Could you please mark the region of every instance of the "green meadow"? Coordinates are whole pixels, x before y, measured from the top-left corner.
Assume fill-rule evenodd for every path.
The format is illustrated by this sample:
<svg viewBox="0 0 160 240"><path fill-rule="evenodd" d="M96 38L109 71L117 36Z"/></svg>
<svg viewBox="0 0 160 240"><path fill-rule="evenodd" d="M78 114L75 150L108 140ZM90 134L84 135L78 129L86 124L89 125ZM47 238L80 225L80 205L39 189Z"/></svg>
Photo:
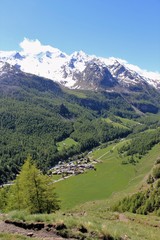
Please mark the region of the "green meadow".
<svg viewBox="0 0 160 240"><path fill-rule="evenodd" d="M137 125L140 123L136 121L135 121L132 119L123 118L118 116L116 118L120 120L124 126L128 127L132 127Z"/></svg>
<svg viewBox="0 0 160 240"><path fill-rule="evenodd" d="M70 209L74 207L84 203L90 201L102 200L112 198L115 194L119 199L123 195L130 192L131 193L135 191L141 185L144 178L149 172L153 165L155 160L159 154L159 145L157 145L147 154L141 159L139 161L136 165L128 164L122 165L122 159L119 155L117 149L125 143L126 143L126 139L117 143L113 143L107 147L102 149L97 149L91 153L90 153L89 157L99 162L95 164L96 170L91 170L83 174L75 176L70 177L67 179L55 183L56 191L59 196L61 200L61 205L62 209ZM122 158L125 160L125 157Z"/></svg>
<svg viewBox="0 0 160 240"><path fill-rule="evenodd" d="M128 128L126 129L132 128L137 125L140 124L140 123L131 119L123 118L118 116L114 116L114 119L110 119L109 117L104 119L106 122L111 124L115 127L122 128Z"/></svg>
<svg viewBox="0 0 160 240"><path fill-rule="evenodd" d="M105 121L110 124L114 126L114 127L123 128L129 128L126 126L122 123L112 121L110 118L105 118Z"/></svg>
<svg viewBox="0 0 160 240"><path fill-rule="evenodd" d="M57 143L58 151L61 151L68 148L77 144L78 143L71 138L66 138L66 139L62 141Z"/></svg>

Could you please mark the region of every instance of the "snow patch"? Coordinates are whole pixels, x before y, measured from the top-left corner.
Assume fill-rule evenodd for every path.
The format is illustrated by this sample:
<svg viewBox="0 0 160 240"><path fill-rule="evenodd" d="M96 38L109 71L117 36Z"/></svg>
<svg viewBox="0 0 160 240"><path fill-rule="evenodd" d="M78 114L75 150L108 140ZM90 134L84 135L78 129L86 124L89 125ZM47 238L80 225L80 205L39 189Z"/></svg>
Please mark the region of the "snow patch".
<svg viewBox="0 0 160 240"><path fill-rule="evenodd" d="M152 79L155 80L159 80L160 82L160 73L158 72L154 72L148 71L144 69L142 69L139 67L135 65L131 64L129 64L126 60L118 59L117 59L120 63L129 69L134 71L138 73L140 75L146 78Z"/></svg>
<svg viewBox="0 0 160 240"><path fill-rule="evenodd" d="M20 52L12 51L0 51L0 61L2 61L0 64L0 72L3 67L2 62L6 62L12 65L16 66L23 71L27 73L31 73L40 76L51 79L60 83L70 88L74 88L78 85L78 80L76 80L76 76L83 73L86 67L87 63L96 63L99 67L99 69L103 69L103 67L107 67L111 74L115 77L120 81L126 82L132 84L142 81L144 81L158 89L160 85L160 73L156 72L150 72L146 70L141 69L137 66L130 64L126 61L122 59L112 57L108 58L97 57L94 55L88 55L82 51L74 52L73 54L69 55L61 51L57 48L54 48L48 45L42 45L38 39L34 40L30 40L26 38L19 44L22 49ZM83 74L83 79L85 76Z"/></svg>

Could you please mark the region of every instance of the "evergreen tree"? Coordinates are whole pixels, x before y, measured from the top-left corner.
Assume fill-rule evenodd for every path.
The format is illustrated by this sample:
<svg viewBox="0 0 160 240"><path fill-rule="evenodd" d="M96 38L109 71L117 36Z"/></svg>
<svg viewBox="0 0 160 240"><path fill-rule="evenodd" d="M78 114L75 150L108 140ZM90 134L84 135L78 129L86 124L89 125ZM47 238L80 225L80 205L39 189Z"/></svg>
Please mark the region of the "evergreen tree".
<svg viewBox="0 0 160 240"><path fill-rule="evenodd" d="M18 209L16 210L26 209L31 213L42 213L46 212L49 213L59 209L59 202L56 195L54 191L53 183L52 183L50 178L46 175L43 175L41 171L32 163L32 160L29 156L26 161L22 167L22 169L20 173L17 177L13 185L11 186L8 199L7 210L9 210Z"/></svg>

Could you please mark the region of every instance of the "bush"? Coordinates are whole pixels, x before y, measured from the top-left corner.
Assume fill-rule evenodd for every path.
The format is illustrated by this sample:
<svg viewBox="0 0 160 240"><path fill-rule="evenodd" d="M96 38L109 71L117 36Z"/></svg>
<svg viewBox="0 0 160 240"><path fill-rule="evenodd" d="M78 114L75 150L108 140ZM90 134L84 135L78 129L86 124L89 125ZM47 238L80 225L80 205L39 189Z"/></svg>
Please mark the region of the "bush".
<svg viewBox="0 0 160 240"><path fill-rule="evenodd" d="M148 184L152 184L154 181L154 179L152 175L150 174L148 177L147 182Z"/></svg>
<svg viewBox="0 0 160 240"><path fill-rule="evenodd" d="M160 166L158 166L153 169L153 173L152 173L154 178L157 179L159 179L160 177Z"/></svg>
<svg viewBox="0 0 160 240"><path fill-rule="evenodd" d="M160 164L160 157L158 157L155 162L155 164Z"/></svg>

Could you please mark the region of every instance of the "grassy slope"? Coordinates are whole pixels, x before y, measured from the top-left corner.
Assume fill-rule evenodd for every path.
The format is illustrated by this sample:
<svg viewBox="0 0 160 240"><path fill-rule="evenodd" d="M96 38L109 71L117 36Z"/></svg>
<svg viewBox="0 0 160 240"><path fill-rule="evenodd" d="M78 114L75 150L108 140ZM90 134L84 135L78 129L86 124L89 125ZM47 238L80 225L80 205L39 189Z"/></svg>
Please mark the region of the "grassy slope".
<svg viewBox="0 0 160 240"><path fill-rule="evenodd" d="M54 214L47 215L47 214L28 215L24 212L25 213L18 213L19 215L18 217L16 213L11 213L8 218L35 222L39 221L42 222L55 223L53 224L60 223L65 223L69 232L74 232L74 234L77 234L77 229L82 226L83 226L87 229L88 233L93 233L93 232L97 233L97 236L104 236L108 234L108 233L116 239L121 236L122 238L117 239L146 240L158 240L160 235L160 224L159 222L160 218L152 216L145 216L137 215L129 213L122 214L109 212L107 206L106 201L98 201L90 203L86 203L77 208L75 208L69 212L58 212ZM103 238L93 237L87 238L83 239L106 239L108 238ZM16 237L12 239L22 239ZM1 238L4 239L10 239L8 238Z"/></svg>
<svg viewBox="0 0 160 240"><path fill-rule="evenodd" d="M46 215L48 214L28 215L25 213L20 216L16 217L16 213L12 213L12 218L17 218L21 220L32 221L41 221L54 223L58 222L62 223L63 221L67 226L67 231L77 233L77 229L81 226L87 227L88 234L93 232L97 233L97 236L107 236L108 232L111 236L118 237L122 236L122 239L141 240L158 240L160 235L160 218L152 216L144 216L135 214L127 213L122 214L110 212L110 207L113 203L127 194L136 191L145 181L145 177L151 169L155 160L159 154L159 149L160 145L158 144L143 158L139 161L141 162L135 166L131 165L122 165L121 163L122 159L118 155L117 148L124 144L127 140L123 140L118 143L113 143L106 148L96 150L89 156L95 159L99 159L100 163L96 164L97 171L89 171L88 173L69 178L56 184L58 195L63 198L62 205L62 210L54 214ZM29 239L27 238L11 238L14 236L4 235L0 234L0 239ZM93 236L89 239L101 239Z"/></svg>
<svg viewBox="0 0 160 240"><path fill-rule="evenodd" d="M64 199L62 202L62 210L69 208L64 215L59 214L56 218L66 223L72 229L76 226L84 225L90 232L94 231L99 232L104 235L108 233L115 237L120 236L124 239L141 240L155 240L159 239L160 233L160 223L159 225L160 218L152 216L144 216L136 214L127 213L123 214L121 219L121 214L110 212L110 207L118 200L123 197L140 189L146 182L146 177L149 173L156 159L159 155L159 144L152 148L146 156L144 156L136 166L130 165L122 165L121 163L122 159L118 157L117 148L124 144L127 140L125 140L112 144L106 148L102 149L98 149L91 153L93 159L98 159L103 162L96 165L97 171L91 171L83 175L72 177L64 181L60 182L56 185L58 194Z"/></svg>
<svg viewBox="0 0 160 240"><path fill-rule="evenodd" d="M140 123L131 119L123 118L118 116L114 116L116 120L117 118L118 122L115 121L110 119L111 118L105 118L105 120L106 122L111 124L116 127L122 128L126 128L128 129L132 128L137 125L140 124Z"/></svg>
<svg viewBox="0 0 160 240"><path fill-rule="evenodd" d="M138 124L140 123L135 121L134 120L120 117L116 117L123 123L124 126L128 127L132 127L137 125Z"/></svg>
<svg viewBox="0 0 160 240"><path fill-rule="evenodd" d="M134 192L138 184L143 180L145 176L151 169L156 158L159 154L159 145L155 146L146 156L141 159L139 163L135 166L130 164L126 165L121 164L122 159L118 155L117 148L124 144L126 140L120 141L122 142L112 144L106 148L95 150L92 154L93 159L100 159L101 163L96 164L96 171L93 170L81 175L74 176L69 178L64 181L57 182L55 185L56 187L56 191L62 200L62 209L69 209L85 202L98 200L107 199L113 195L120 197L122 193Z"/></svg>
<svg viewBox="0 0 160 240"><path fill-rule="evenodd" d="M127 128L127 129L129 128L120 123L112 121L110 118L106 118L105 120L106 122L111 124L115 127L123 128Z"/></svg>
<svg viewBox="0 0 160 240"><path fill-rule="evenodd" d="M141 216L136 216L132 214L128 214L124 215L123 214L124 218L123 220L119 220L119 214L117 213L113 213L106 211L101 208L98 212L96 209L93 213L85 211L85 214L84 216L83 213L84 211L78 212L77 211L77 215L73 215L71 219L71 216L69 220L68 216L64 221L68 220L68 224L72 224L79 226L77 225L82 225L84 226L91 231L96 231L105 234L110 233L112 236L117 237L124 237L122 238L120 239L142 240L158 240L160 235L160 228L154 227L154 226L158 225L159 221L159 218L145 216L141 218ZM79 215L82 214L81 216Z"/></svg>
<svg viewBox="0 0 160 240"><path fill-rule="evenodd" d="M58 151L63 151L61 150L66 149L77 144L77 142L70 138L66 138L66 139L62 141L57 143Z"/></svg>

